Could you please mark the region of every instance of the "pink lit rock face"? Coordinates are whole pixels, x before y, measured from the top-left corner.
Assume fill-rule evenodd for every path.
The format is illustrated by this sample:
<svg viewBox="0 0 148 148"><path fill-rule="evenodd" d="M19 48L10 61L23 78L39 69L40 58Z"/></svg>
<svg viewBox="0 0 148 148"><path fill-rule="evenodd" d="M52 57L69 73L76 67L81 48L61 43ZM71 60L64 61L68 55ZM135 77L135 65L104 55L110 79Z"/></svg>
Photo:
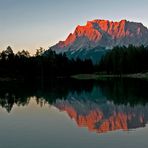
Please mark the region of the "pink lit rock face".
<svg viewBox="0 0 148 148"><path fill-rule="evenodd" d="M65 41L61 41L57 44L55 46L51 47L51 49L57 52L76 51L74 50L85 49L91 49L99 46L102 47L107 48L111 48L118 45L119 46L123 46L123 45L127 46L130 44L132 44L136 46L144 45L148 45L148 30L143 24L134 22L130 22L125 20L121 20L120 22L116 22L105 20L94 20L92 21L88 21L86 25L84 26L77 26L74 32L69 35Z"/></svg>
<svg viewBox="0 0 148 148"><path fill-rule="evenodd" d="M133 107L129 105L115 105L111 102L107 102L102 104L88 100L89 101L67 100L57 100L55 104L54 105L61 111L65 111L71 119L75 119L74 120L79 127L87 127L89 131L94 131L98 133L103 133L116 130L127 130L142 127L144 127L148 121L148 117L147 113L148 113L147 105L144 107L140 105Z"/></svg>

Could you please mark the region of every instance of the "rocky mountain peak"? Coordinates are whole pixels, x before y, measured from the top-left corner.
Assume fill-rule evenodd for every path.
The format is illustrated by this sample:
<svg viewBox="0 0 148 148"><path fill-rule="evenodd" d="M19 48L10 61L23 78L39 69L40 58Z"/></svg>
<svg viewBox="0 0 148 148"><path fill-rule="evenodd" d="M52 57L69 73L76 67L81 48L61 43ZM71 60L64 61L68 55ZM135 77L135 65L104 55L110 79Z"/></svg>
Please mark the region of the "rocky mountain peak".
<svg viewBox="0 0 148 148"><path fill-rule="evenodd" d="M107 20L97 20L87 21L86 25L82 26L78 25L74 31L74 32L69 34L69 35L65 41L61 41L55 45L50 48L50 50L54 50L58 53L63 53L65 52L69 58L74 58L74 59L78 57L82 59L90 59L95 63L99 61L103 55L107 52L106 49L111 49L115 46L129 46L127 45L142 46L140 45L148 46L148 30L142 23L132 22L125 20L125 19L118 22L111 21Z"/></svg>
<svg viewBox="0 0 148 148"><path fill-rule="evenodd" d="M127 45L132 44L136 46L142 45L148 45L148 30L143 24L134 22L130 22L126 20L122 20L119 22L115 22L107 20L94 20L86 22L86 25L82 26L78 25L75 30L74 33L70 33L66 40L65 41L61 41L57 44L54 46L50 48L58 52L64 52L69 50L73 50L85 49L94 48L98 46L100 46L106 48L111 48L118 45L119 46Z"/></svg>

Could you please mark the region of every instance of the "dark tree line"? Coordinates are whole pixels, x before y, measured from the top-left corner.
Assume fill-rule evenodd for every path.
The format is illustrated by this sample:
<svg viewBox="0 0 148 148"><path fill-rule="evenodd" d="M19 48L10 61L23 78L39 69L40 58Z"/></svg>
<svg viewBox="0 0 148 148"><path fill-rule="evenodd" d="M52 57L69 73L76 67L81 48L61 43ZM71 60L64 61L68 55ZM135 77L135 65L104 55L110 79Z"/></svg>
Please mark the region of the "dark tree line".
<svg viewBox="0 0 148 148"><path fill-rule="evenodd" d="M53 51L51 50L47 52L45 54L43 49L41 48L37 50L35 55L31 56L28 51L22 50L24 51L20 51L15 54L10 46L8 46L6 50L2 51L0 54L0 78L6 77L10 78L23 79L37 79L35 78L42 79L50 79L60 77L68 77L72 75L79 74L93 73L95 70L96 66L93 65L91 60L82 60L78 58L76 59L70 59L65 55L67 54L57 54ZM117 75L125 74L143 72L148 71L148 47L143 47L145 46L136 47L131 45L128 47L116 47L109 51L107 53L101 60L99 64L97 67L97 71L102 72L104 72L108 74L119 74Z"/></svg>
<svg viewBox="0 0 148 148"><path fill-rule="evenodd" d="M67 58L65 54L57 54L53 51L49 51L45 56L43 49L42 48L38 49L35 55L34 56L30 56L29 52L24 50L19 52L15 54L10 46L8 46L6 50L2 51L0 54L0 77L22 78L32 78L49 78L64 77L68 77L71 75L82 73L92 73L93 71L93 65L91 61L92 60L85 60L75 59L77 60L71 59L71 60Z"/></svg>
<svg viewBox="0 0 148 148"><path fill-rule="evenodd" d="M135 73L148 71L148 47L143 47L145 46L136 47L131 45L127 47L123 46L124 47L115 47L106 54L101 60L99 66L99 71L102 71L108 74L124 74Z"/></svg>

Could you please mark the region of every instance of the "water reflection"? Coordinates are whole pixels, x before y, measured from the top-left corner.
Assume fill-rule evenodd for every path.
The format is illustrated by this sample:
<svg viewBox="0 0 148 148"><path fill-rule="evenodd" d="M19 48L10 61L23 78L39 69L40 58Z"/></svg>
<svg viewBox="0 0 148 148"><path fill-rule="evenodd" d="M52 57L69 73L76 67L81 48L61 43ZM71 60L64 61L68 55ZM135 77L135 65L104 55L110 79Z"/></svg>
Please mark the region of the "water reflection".
<svg viewBox="0 0 148 148"><path fill-rule="evenodd" d="M148 83L144 81L134 80L121 80L116 80L100 81L96 82L92 81L87 81L65 80L59 80L47 82L43 85L40 85L40 83L33 83L35 82L27 83L22 83L18 82L10 83L6 84L1 82L0 93L0 103L1 107L5 109L10 113L14 105L21 106L26 106L30 103L30 98L34 97L37 103L41 105L48 104L54 106L60 110L66 112L70 118L74 120L79 127L87 127L89 131L94 131L98 133L102 133L110 131L119 130L126 130L133 129L141 127L145 127L148 121L148 92L147 94L148 87Z"/></svg>
<svg viewBox="0 0 148 148"><path fill-rule="evenodd" d="M114 103L106 101L105 103L94 102L90 100L86 101L81 100L81 101L76 100L78 99L73 99L71 100L65 100L67 101L61 100L57 100L55 104L55 106L61 110L62 111L66 111L70 118L75 120L78 126L81 127L86 127L91 131L95 131L99 133L102 133L115 130L127 130L135 128L144 127L148 121L148 105L143 106L141 105L137 105L133 107L129 105L115 105Z"/></svg>

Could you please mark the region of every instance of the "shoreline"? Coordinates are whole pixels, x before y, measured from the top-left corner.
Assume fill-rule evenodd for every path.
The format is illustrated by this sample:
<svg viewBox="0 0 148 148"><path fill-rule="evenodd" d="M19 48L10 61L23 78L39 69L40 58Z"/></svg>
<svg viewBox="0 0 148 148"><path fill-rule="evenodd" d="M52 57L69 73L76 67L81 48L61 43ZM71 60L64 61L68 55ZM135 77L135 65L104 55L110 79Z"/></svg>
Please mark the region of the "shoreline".
<svg viewBox="0 0 148 148"><path fill-rule="evenodd" d="M147 80L148 82L148 72L144 73L142 73L130 74L118 75L114 75L98 74L79 74L70 76L69 78L71 78L79 80L102 80L116 78L131 78L138 79ZM7 77L0 77L0 82L4 82L17 81L24 81L24 79ZM59 77L56 79L61 79L65 77Z"/></svg>
<svg viewBox="0 0 148 148"><path fill-rule="evenodd" d="M103 75L99 74L101 75L97 74L82 74L74 75L70 78L72 78L80 80L102 80L112 78L132 78L139 79L148 80L148 72L146 73L141 73L131 74L117 75Z"/></svg>

